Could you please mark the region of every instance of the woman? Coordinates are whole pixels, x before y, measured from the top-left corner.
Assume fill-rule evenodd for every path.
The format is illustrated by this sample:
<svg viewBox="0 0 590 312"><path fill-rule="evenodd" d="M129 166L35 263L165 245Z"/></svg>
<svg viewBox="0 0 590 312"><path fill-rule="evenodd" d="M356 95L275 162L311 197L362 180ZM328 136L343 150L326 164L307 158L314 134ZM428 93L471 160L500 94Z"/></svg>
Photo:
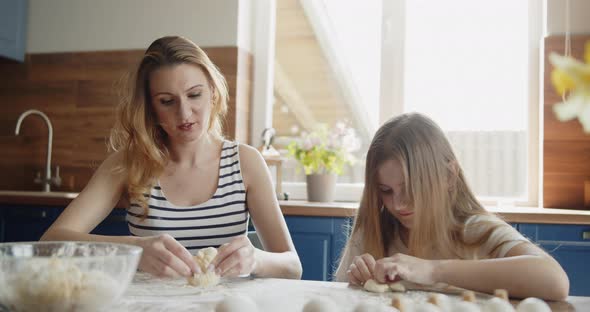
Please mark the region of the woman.
<svg viewBox="0 0 590 312"><path fill-rule="evenodd" d="M478 291L491 293L496 289L507 289L514 297L538 297L551 300L561 300L568 296L569 279L557 261L531 243L512 227L494 215L486 211L470 190L450 145L443 132L431 119L419 114L405 114L387 121L377 132L369 148L366 164L366 180L363 195L351 235L336 273L336 280L361 285L371 278L383 283L400 279L423 284L432 284L440 282Z"/></svg>
<svg viewBox="0 0 590 312"><path fill-rule="evenodd" d="M82 192L71 203L43 236L41 240L103 241L138 245L144 249L138 268L158 276L189 276L200 271L190 254L204 247L218 247L218 253L210 268L222 276L254 275L265 277L300 278L302 269L273 190L269 172L263 159L255 148L224 140L221 135L221 121L227 109L228 94L225 79L203 51L191 41L181 37L163 37L153 42L146 51L135 74L129 96L122 101L117 114L117 122L111 134L111 144L115 152L103 162ZM126 213L131 236L102 236L89 234L111 211L123 195L132 203ZM246 235L248 221L250 214L266 251L254 248Z"/></svg>

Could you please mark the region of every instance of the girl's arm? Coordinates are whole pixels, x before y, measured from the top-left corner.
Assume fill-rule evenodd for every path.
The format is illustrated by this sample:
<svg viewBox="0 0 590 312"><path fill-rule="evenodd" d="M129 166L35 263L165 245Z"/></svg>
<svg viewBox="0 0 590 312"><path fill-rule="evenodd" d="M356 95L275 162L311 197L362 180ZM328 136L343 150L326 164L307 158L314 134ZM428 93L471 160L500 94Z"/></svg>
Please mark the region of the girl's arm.
<svg viewBox="0 0 590 312"><path fill-rule="evenodd" d="M506 289L511 297L523 298L528 297L536 297L548 300L563 300L568 296L569 288L569 281L567 275L556 261L536 246L528 242L523 242L511 248L505 257L481 260L426 260L400 254L377 261L375 269L375 278L381 282L398 278L424 284L433 284L439 282L477 291L491 293L496 289Z"/></svg>
<svg viewBox="0 0 590 312"><path fill-rule="evenodd" d="M511 296L522 298L535 297L551 300L564 300L569 294L569 280L565 272L561 267L558 262L544 252L538 247L526 241L511 248L504 258L499 258L484 260L442 260L435 265L434 274L434 280L465 288L490 293L499 288L506 289Z"/></svg>
<svg viewBox="0 0 590 312"><path fill-rule="evenodd" d="M115 173L115 169L122 161L121 153L115 153L107 158L101 165L83 190L66 208L40 239L47 241L61 241L66 240L79 241L109 242L138 245L144 250L138 267L142 270L158 276L190 276L194 272L198 272L199 268L193 260L190 252L169 235L150 237L120 236L108 236L88 234L103 220L107 217L119 200L125 189L125 173Z"/></svg>
<svg viewBox="0 0 590 312"><path fill-rule="evenodd" d="M265 250L254 248L249 240L245 237L238 238L219 248L217 256L212 263L221 275L237 275L250 273L263 277L272 277L300 279L302 272L302 266L292 241L278 203L268 168L260 153L252 147L240 144L239 150L242 175L246 189L246 196L247 206L258 235Z"/></svg>

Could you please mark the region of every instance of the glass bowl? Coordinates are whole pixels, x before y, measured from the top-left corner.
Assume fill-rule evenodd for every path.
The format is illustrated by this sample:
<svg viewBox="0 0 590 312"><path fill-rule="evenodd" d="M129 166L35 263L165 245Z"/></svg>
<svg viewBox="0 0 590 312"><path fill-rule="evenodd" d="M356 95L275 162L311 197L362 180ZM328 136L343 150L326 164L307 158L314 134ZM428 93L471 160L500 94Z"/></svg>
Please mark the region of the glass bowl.
<svg viewBox="0 0 590 312"><path fill-rule="evenodd" d="M120 244L91 242L23 242L21 243L0 243L0 312L4 309L17 312L26 311L97 311L107 307L121 297L133 278L143 250L136 246Z"/></svg>

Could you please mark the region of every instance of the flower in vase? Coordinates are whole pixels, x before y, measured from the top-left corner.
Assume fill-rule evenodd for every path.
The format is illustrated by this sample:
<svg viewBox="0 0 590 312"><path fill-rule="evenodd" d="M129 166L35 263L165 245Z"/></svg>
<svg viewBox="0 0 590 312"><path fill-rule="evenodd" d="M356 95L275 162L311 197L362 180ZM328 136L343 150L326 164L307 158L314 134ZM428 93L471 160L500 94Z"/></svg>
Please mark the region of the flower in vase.
<svg viewBox="0 0 590 312"><path fill-rule="evenodd" d="M559 121L568 121L577 117L583 127L585 132L590 132L590 42L586 42L585 46L584 63L570 56L564 56L553 53L548 57L554 68L551 74L551 81L558 94L563 97L563 101L554 105L554 111Z"/></svg>
<svg viewBox="0 0 590 312"><path fill-rule="evenodd" d="M353 164L355 159L352 153L360 148L360 141L354 129L339 121L332 129L324 124L319 125L315 130L309 133L302 133L301 137L290 143L288 147L289 154L295 158L303 167L306 175L326 173L340 175L345 164Z"/></svg>

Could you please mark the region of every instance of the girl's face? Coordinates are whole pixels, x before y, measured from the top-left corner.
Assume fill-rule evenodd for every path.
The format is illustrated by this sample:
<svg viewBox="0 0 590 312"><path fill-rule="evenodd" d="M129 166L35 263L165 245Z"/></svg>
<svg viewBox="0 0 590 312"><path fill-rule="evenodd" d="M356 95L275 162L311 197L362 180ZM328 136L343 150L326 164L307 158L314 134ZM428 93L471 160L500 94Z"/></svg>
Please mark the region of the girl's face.
<svg viewBox="0 0 590 312"><path fill-rule="evenodd" d="M412 228L414 212L406 197L402 167L398 161L394 159L391 159L384 162L378 169L378 192L384 206L403 226L409 229Z"/></svg>
<svg viewBox="0 0 590 312"><path fill-rule="evenodd" d="M161 67L149 75L151 104L157 117L157 121L167 134L171 142L189 142L200 138L208 130L212 104L211 90L207 77L200 67L192 64L182 64L178 65Z"/></svg>

